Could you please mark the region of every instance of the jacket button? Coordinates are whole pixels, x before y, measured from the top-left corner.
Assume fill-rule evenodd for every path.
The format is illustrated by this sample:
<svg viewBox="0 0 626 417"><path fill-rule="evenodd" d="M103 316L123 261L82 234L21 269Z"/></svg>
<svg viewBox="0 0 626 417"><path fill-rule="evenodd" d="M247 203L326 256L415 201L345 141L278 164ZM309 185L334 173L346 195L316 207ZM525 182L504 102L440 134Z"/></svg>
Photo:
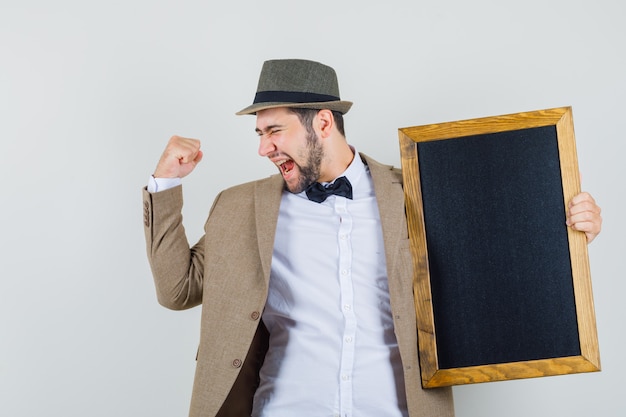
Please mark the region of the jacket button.
<svg viewBox="0 0 626 417"><path fill-rule="evenodd" d="M242 361L239 359L234 359L232 362L232 366L235 368L240 368L242 365Z"/></svg>
<svg viewBox="0 0 626 417"><path fill-rule="evenodd" d="M258 320L260 316L260 313L257 311L255 311L250 314L250 318L253 320Z"/></svg>
<svg viewBox="0 0 626 417"><path fill-rule="evenodd" d="M150 224L149 220L150 216L149 203L146 201L144 201L144 213L143 211L144 217L144 225L148 228Z"/></svg>

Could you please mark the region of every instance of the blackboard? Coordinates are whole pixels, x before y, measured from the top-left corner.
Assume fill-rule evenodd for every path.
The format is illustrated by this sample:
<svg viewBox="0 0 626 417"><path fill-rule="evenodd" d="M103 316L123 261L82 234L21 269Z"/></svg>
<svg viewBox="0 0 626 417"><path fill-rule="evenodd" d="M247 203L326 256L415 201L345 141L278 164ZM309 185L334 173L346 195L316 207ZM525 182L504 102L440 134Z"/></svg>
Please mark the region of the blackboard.
<svg viewBox="0 0 626 417"><path fill-rule="evenodd" d="M432 387L600 370L589 271L584 234L571 231L565 225L566 202L578 192L579 184L571 108L561 108L399 129L409 225L415 268L414 288L423 386Z"/></svg>

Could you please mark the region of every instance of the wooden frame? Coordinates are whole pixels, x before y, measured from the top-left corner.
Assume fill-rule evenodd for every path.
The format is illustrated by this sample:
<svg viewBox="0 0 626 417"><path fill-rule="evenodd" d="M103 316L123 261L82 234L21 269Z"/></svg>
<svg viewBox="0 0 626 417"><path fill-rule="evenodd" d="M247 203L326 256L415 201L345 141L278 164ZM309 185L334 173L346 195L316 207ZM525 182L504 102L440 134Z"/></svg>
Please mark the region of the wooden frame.
<svg viewBox="0 0 626 417"><path fill-rule="evenodd" d="M422 384L426 388L585 372L600 371L600 363L586 239L583 233L573 231L564 225L565 209L570 199L580 191L580 186L571 107L560 108L445 123L403 128L399 129L399 133L409 233L414 266L414 290ZM544 317L551 317L552 323L542 331L547 335L538 344L538 353L520 354L520 358L500 357L508 348L496 348L482 360L482 352L490 350L492 345L484 340L494 336L479 330L493 325L497 336L503 333L499 324L494 322L498 321L497 314L488 313L490 307L486 307L487 315L480 318L478 323L469 322L472 311L462 310L448 292L443 301L436 301L440 295L435 292L446 277L432 276L434 261L432 243L429 239L429 230L438 228L456 233L459 223L465 224L474 222L463 213L460 217L464 220L441 225L432 226L428 219L430 215L425 207L424 181L425 174L419 165L433 165L436 179L455 169L455 163L451 162L449 167L440 168L440 163L430 163L423 154L436 155L441 144L462 144L458 139L472 140L487 146L485 154L477 158L466 157L465 162L480 160L479 169L493 157L490 142L499 147L495 155L496 165L502 156L502 149L498 138L502 135L513 144L523 141L527 133L538 137L537 144L556 141L554 162L558 172L544 175L556 178L561 194L556 198L561 206L561 210L550 210L563 218L562 233L566 253L559 260L566 263L567 274L550 274L546 277L542 276L543 272L534 269L530 273L524 270L515 272L515 279L509 281L523 282L527 277L535 280L529 287L535 295L530 296L524 291L517 289L499 292L494 298L490 283L485 290L489 294L486 300L480 302L480 308L503 295L502 306L494 308L506 309L509 305L522 305L522 317L507 313L507 326L514 327L520 322L531 329L531 333L520 337L521 344L534 337L533 325L525 324L528 311L541 311L534 320L539 328ZM561 338L561 328L568 327L567 322L562 326L558 322L569 308L572 312L575 341L572 354L568 346L561 355L560 346L554 347L550 338L554 335L555 345L568 338L571 331L566 330ZM482 343L472 358L460 364L455 363L455 358L463 354L455 351L458 340L465 340L465 345L458 343L461 349L471 350ZM496 247L498 255L486 259L499 259L499 251L506 252L512 246L509 237L514 235L506 232ZM458 246L474 249L475 242L489 242L490 236L477 236L473 232L467 242ZM509 176L517 175L525 181L524 167L536 168L531 160L521 162L523 167L512 174L505 170L507 179L504 185L508 184ZM446 321L446 309L460 309L460 315L452 316L450 330L443 330L439 324ZM547 210L540 209L528 216L527 223L538 223L543 227L542 220L534 221ZM547 290L553 294L546 296L540 287L547 281L559 282ZM471 291L482 284L468 283L463 276L460 282ZM537 264L548 265L553 256L552 245L546 251L546 262ZM477 296L469 295L466 305L474 307ZM446 191L439 187L432 194L436 200ZM445 264L448 259L465 256L456 254L447 254L448 258L440 263ZM554 289L573 287L572 296L568 292ZM473 334L481 334L479 342L470 340ZM481 190L480 184L470 180L468 184ZM473 265L480 276L483 266ZM453 160L452 154L446 154L445 161ZM520 341L511 341L515 351ZM459 317L467 322L458 327ZM544 299L535 305L534 297ZM455 243L464 237L453 236ZM456 196L444 196L445 202ZM459 327L463 335L454 334ZM557 224L557 235L561 236L559 232L561 225ZM554 307L547 299L557 301ZM506 201L501 207L511 207ZM541 246L541 243L521 246ZM520 159L512 154L511 159ZM548 357L542 352L545 347ZM447 344L443 348L438 342ZM523 143L520 149L527 149ZM441 180L447 188L446 180ZM530 239L536 238L532 232ZM530 274L539 276L534 279ZM439 217L445 219L445 213ZM542 196L538 202L543 203ZM530 203L530 207L538 204Z"/></svg>

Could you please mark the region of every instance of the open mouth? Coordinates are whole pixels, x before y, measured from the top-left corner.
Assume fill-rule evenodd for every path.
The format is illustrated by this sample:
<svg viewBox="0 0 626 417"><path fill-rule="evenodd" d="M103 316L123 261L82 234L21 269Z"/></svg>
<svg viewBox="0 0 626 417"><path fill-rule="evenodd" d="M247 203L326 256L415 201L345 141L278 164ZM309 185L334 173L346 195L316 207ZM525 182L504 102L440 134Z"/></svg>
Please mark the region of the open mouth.
<svg viewBox="0 0 626 417"><path fill-rule="evenodd" d="M293 160L289 159L290 160L280 161L277 164L282 174L285 175L289 174L294 168L295 164Z"/></svg>

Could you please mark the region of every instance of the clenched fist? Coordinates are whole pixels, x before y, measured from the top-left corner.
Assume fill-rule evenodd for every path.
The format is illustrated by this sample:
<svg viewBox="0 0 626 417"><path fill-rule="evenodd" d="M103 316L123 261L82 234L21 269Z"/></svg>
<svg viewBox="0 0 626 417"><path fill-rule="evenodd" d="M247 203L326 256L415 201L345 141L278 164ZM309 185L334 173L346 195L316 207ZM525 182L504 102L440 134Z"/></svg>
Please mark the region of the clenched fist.
<svg viewBox="0 0 626 417"><path fill-rule="evenodd" d="M182 178L189 174L202 159L203 154L200 148L201 142L196 139L187 138L176 136L172 136L169 141L159 161L154 174L154 178Z"/></svg>

